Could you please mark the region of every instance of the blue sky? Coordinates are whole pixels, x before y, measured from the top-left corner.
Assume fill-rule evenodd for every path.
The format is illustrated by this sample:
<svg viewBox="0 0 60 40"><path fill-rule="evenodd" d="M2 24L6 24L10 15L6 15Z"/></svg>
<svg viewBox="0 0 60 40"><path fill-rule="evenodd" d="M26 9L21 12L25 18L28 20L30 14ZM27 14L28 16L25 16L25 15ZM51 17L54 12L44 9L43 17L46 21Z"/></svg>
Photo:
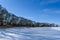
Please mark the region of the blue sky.
<svg viewBox="0 0 60 40"><path fill-rule="evenodd" d="M0 4L9 11L9 12L14 14L18 16L24 17L31 20L39 22L43 22L54 23L59 24L60 18L59 19L60 15L60 0L0 0Z"/></svg>

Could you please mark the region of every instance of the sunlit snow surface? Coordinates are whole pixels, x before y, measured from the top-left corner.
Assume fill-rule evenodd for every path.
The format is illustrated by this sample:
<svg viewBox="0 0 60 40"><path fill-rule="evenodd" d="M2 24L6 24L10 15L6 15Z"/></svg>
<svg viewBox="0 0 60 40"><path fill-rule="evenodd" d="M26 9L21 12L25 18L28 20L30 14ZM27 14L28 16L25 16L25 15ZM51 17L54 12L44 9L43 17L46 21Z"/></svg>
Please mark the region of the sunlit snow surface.
<svg viewBox="0 0 60 40"><path fill-rule="evenodd" d="M0 29L0 40L60 40L60 30L57 29L60 29L60 27L36 27L34 28L30 27L32 28L12 28L4 29Z"/></svg>

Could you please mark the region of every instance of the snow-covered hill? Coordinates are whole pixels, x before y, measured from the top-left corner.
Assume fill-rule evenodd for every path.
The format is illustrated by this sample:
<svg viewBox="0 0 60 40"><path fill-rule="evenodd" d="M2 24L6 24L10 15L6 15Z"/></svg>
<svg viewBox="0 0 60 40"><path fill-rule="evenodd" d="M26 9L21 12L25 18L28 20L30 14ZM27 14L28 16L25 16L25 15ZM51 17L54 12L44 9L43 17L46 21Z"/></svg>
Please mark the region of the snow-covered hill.
<svg viewBox="0 0 60 40"><path fill-rule="evenodd" d="M55 26L53 27L57 26L59 25L57 25L53 23L54 24L46 23L42 23L33 21L22 17L19 17L9 12L3 7L0 5L0 25L7 25L20 26L33 26L31 27L35 26L34 27L40 26L39 27L43 26L42 27L46 26L49 27L53 26L51 27Z"/></svg>

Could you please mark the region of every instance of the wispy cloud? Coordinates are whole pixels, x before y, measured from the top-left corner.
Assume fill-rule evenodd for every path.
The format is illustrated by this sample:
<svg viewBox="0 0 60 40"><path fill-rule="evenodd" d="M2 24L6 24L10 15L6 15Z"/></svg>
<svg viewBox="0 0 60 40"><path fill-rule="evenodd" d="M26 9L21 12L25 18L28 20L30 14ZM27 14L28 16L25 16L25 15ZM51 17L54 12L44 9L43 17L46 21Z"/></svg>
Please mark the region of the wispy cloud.
<svg viewBox="0 0 60 40"><path fill-rule="evenodd" d="M43 13L54 14L60 14L60 10L50 9L43 9L39 12Z"/></svg>
<svg viewBox="0 0 60 40"><path fill-rule="evenodd" d="M48 19L49 21L50 19L51 23L55 23L55 21L57 25L59 22L56 22L60 20L59 18L60 12L60 10L48 9L42 9L41 11L40 9L41 16L40 14L40 18L44 19L45 20L46 19L49 23Z"/></svg>
<svg viewBox="0 0 60 40"><path fill-rule="evenodd" d="M40 5L48 4L52 3L56 3L56 2L60 1L60 0L41 0L40 3Z"/></svg>

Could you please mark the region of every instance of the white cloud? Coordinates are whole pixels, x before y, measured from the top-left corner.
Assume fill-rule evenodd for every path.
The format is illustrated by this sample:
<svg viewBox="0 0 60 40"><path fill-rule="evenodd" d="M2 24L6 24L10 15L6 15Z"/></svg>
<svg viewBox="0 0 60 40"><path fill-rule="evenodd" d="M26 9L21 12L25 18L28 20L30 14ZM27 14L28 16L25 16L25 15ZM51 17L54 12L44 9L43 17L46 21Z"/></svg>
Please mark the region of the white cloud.
<svg viewBox="0 0 60 40"><path fill-rule="evenodd" d="M60 14L60 10L48 9L43 9L39 12L43 13L54 14Z"/></svg>

